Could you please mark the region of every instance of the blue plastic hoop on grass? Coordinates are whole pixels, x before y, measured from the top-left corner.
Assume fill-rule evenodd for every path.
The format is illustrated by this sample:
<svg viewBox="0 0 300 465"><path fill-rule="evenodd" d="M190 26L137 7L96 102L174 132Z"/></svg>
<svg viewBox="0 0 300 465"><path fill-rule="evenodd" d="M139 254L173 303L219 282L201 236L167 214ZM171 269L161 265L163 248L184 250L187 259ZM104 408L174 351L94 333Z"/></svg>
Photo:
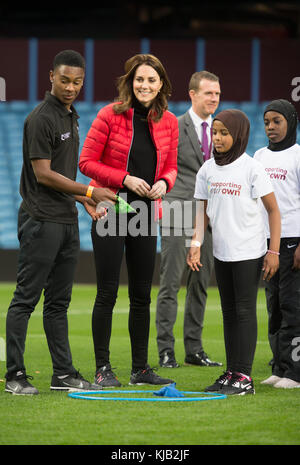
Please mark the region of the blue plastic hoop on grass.
<svg viewBox="0 0 300 465"><path fill-rule="evenodd" d="M117 397L105 396L108 394L116 394L123 393L121 394L153 393L153 391L141 390L108 390L102 391L90 391L76 392L68 394L69 397L76 399L90 400L127 401L169 402L185 402L194 401L217 400L224 399L228 396L222 394L214 393L201 392L185 391L180 391L184 394L191 395L195 395L195 397L157 397L153 398L149 397ZM205 396L200 396L203 394Z"/></svg>

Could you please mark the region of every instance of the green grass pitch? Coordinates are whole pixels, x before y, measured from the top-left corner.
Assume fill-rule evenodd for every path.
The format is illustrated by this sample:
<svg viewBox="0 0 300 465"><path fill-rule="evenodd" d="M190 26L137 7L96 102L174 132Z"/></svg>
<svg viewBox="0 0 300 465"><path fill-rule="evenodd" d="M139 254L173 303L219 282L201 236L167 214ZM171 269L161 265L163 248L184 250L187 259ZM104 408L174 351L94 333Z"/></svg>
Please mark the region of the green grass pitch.
<svg viewBox="0 0 300 465"><path fill-rule="evenodd" d="M51 363L42 324L42 300L30 319L26 346L25 361L28 374L34 377L33 384L40 390L40 395L31 397L13 396L4 392L5 361L0 361L0 445L300 445L299 415L300 401L300 389L284 390L262 385L259 382L270 375L269 362L271 355L267 339L267 320L264 293L261 288L258 298L258 340L253 371L256 392L255 396L233 397L222 400L195 402L150 402L90 401L72 399L65 393L50 391ZM94 375L94 361L91 331L91 312L95 295L95 286L75 285L69 313L69 331L74 365L87 379L92 380ZM175 380L177 389L184 391L201 391L222 373L223 368L194 367L183 366L184 354L182 333L183 319L184 289L179 292L179 305L177 321L174 329L176 340L176 357L181 366L176 369L158 369L158 373ZM111 365L125 389L135 389L128 386L131 364L130 347L128 329L128 305L127 288L121 285L113 319L113 331L111 343ZM204 348L211 358L225 363L222 323L218 291L210 287L203 334ZM6 312L14 290L14 285L1 283L0 288L0 338L5 339L5 322ZM149 350L149 362L152 367L158 367L155 322L155 303L158 289L153 286L151 312L151 328Z"/></svg>

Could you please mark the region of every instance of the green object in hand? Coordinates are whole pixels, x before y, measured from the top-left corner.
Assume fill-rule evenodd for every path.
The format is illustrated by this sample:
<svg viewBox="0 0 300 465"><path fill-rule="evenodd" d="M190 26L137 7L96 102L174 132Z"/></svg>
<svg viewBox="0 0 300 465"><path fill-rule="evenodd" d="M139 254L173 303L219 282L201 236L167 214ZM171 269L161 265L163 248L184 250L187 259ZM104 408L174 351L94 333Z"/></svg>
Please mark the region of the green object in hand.
<svg viewBox="0 0 300 465"><path fill-rule="evenodd" d="M119 196L115 196L117 197L116 205L115 203L115 209L116 213L128 213L133 212L131 213L136 213L136 210L129 205L126 201Z"/></svg>

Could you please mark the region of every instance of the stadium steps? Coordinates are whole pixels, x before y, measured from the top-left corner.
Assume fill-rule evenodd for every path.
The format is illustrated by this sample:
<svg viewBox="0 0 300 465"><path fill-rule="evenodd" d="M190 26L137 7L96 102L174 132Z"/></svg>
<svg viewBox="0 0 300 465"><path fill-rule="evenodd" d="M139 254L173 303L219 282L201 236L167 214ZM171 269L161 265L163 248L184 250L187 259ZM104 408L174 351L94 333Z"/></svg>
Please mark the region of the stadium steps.
<svg viewBox="0 0 300 465"><path fill-rule="evenodd" d="M17 214L21 199L19 192L19 182L22 165L22 148L23 126L25 118L38 102L33 103L21 101L0 102L0 248L18 248L17 231ZM249 102L242 102L222 101L217 112L230 108L237 108L245 112L250 119L251 127L250 137L247 151L252 157L257 149L268 144L264 131L263 124L263 110L268 102L256 104ZM99 110L109 102L102 101L90 103L82 101L78 101L75 106L80 116L79 122L80 150L90 127ZM80 238L82 250L92 250L92 246L90 234L91 220L82 205L78 205ZM169 102L169 110L179 117L190 108L190 101L181 101L179 102ZM87 185L90 180L78 171L77 181ZM160 237L158 237L158 246L156 250L160 251ZM298 133L298 141L300 138L300 127Z"/></svg>

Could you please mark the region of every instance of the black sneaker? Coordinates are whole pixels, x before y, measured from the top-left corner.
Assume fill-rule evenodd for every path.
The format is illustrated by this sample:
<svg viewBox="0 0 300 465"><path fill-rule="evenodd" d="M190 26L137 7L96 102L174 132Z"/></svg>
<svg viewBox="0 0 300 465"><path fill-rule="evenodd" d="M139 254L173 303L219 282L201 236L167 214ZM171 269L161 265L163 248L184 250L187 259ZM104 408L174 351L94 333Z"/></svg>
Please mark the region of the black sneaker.
<svg viewBox="0 0 300 465"><path fill-rule="evenodd" d="M210 366L208 367L222 366L222 362L217 362L210 360L205 352L204 351L199 353L194 354L190 354L186 355L185 360L185 365Z"/></svg>
<svg viewBox="0 0 300 465"><path fill-rule="evenodd" d="M163 353L164 354L160 356L159 365L164 368L178 368L179 366L175 358L175 356L174 352L170 352L166 351Z"/></svg>
<svg viewBox="0 0 300 465"><path fill-rule="evenodd" d="M240 373L233 373L232 376L227 385L223 386L221 390L221 393L227 395L240 395L255 394L255 391L253 382L252 378L246 376Z"/></svg>
<svg viewBox="0 0 300 465"><path fill-rule="evenodd" d="M207 392L216 392L220 391L223 387L224 386L228 384L231 378L232 374L232 372L230 371L226 371L211 385L205 388L204 391Z"/></svg>
<svg viewBox="0 0 300 465"><path fill-rule="evenodd" d="M110 364L107 364L96 371L95 380L95 384L103 388L104 387L112 387L112 388L121 386L121 384L118 380L115 374L112 370Z"/></svg>
<svg viewBox="0 0 300 465"><path fill-rule="evenodd" d="M81 374L77 370L77 372L61 377L62 376L53 375L52 377L50 389L52 390L61 391L73 392L82 391L91 391L100 390L101 388L91 383L83 378Z"/></svg>
<svg viewBox="0 0 300 465"><path fill-rule="evenodd" d="M174 383L174 381L170 379L163 378L158 375L148 366L144 369L142 369L136 372L132 372L130 380L129 385L142 385L146 384L157 385L168 385L172 383Z"/></svg>
<svg viewBox="0 0 300 465"><path fill-rule="evenodd" d="M33 379L33 377L28 375L27 376L25 372L21 371L20 371L11 379L7 379L5 389L5 391L10 393L14 395L35 395L39 394L38 390L27 381L29 379Z"/></svg>

